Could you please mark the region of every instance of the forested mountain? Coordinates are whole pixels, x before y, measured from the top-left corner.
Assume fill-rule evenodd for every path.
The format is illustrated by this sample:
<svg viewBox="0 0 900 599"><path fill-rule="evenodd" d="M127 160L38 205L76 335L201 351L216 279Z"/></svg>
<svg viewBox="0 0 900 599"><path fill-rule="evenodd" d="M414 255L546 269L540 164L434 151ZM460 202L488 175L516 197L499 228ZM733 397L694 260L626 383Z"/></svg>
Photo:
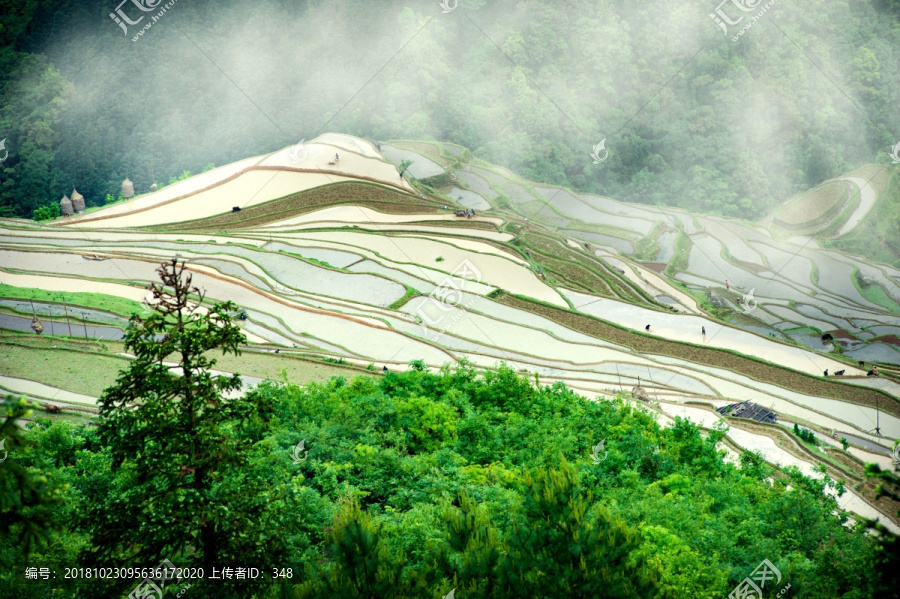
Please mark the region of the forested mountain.
<svg viewBox="0 0 900 599"><path fill-rule="evenodd" d="M8 155L0 167L0 214L26 217L77 187L91 205L101 204L129 176L140 194L183 173L274 150L329 130L373 138L439 139L465 145L479 156L537 180L634 201L754 218L792 194L865 163L888 160L885 153L900 137L900 4L895 0L777 2L753 27L753 34L733 40L709 17L717 2L550 1L464 0L446 14L436 0L404 2L195 0L175 3L138 38L139 24L126 33L108 16L117 8L114 0L3 0L0 4L0 130ZM610 159L595 165L588 154L603 139Z"/></svg>

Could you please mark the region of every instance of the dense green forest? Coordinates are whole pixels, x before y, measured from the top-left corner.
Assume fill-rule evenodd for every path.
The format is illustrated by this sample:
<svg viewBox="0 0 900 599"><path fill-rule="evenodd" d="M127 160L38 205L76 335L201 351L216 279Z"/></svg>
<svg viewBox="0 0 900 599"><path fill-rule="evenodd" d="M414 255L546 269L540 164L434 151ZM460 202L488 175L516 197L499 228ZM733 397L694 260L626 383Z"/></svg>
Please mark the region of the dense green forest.
<svg viewBox="0 0 900 599"><path fill-rule="evenodd" d="M23 431L14 421L27 415L23 400L8 398L1 430L10 458L0 468L0 598L126 596L145 575L68 577L69 568L152 568L166 562L176 568L204 568L204 577L169 585L167 597L189 584L190 597L376 597L380 598L443 597L457 588L460 599L569 597L660 598L725 596L767 560L780 574L765 591L790 590L790 597L876 598L896 591L896 537L864 535L862 525L847 527L848 516L826 490L844 493L841 482L805 477L795 468L775 472L755 453L745 453L733 464L717 446L725 430L707 431L679 418L665 428L628 397L594 403L558 383L546 385L505 365L483 372L464 361L432 373L416 360L407 372L333 379L326 383L266 382L240 397L223 398L240 387L239 375L212 375L214 351L235 352L246 340L231 320L234 304L215 304L207 313L193 312L190 303L199 292L174 262L152 290L159 302L150 317L133 316L125 343L135 358L100 398L100 419L89 427L40 420ZM214 569L264 568L266 578L209 580ZM56 578L26 580L25 566L55 569ZM176 359L182 375L173 373L163 359Z"/></svg>
<svg viewBox="0 0 900 599"><path fill-rule="evenodd" d="M92 206L118 195L122 179L131 177L139 194L184 173L270 151L334 130L376 139L435 139L462 144L484 159L509 167L529 178L634 201L678 205L686 209L755 218L786 197L867 162L882 160L900 135L900 4L895 0L856 0L821 3L805 0L780 1L745 35L733 42L710 18L717 2L466 0L445 15L438 2L284 1L195 0L176 3L135 42L109 16L117 4L111 0L1 0L0 17L0 134L9 153L0 166L0 214L27 217L77 187ZM603 164L593 164L588 153L603 138L611 154Z"/></svg>
<svg viewBox="0 0 900 599"><path fill-rule="evenodd" d="M222 440L246 448L246 460L217 472L217 506L235 526L221 532L222 564L291 567L295 578L289 587L303 597L438 597L459 586L458 597L540 597L581 596L632 597L724 597L765 558L776 565L794 597L880 597L873 539L842 527L834 500L822 495L823 484L791 471L767 484L772 471L751 454L744 454L740 467L725 462L715 448L719 432L704 438L694 425L680 420L673 428L660 428L649 415L622 402L589 402L561 386L539 386L506 367L481 375L464 364L435 375L419 371L318 384L266 383L253 394L267 405L266 422L237 423ZM111 472L112 457L92 429L45 423L27 436L42 448L20 461L31 471L46 475L60 491L53 510L56 521L68 523L38 555L46 563L71 565L88 549L91 529L108 520L139 512L157 527L144 559L126 560L127 551L108 538L116 566L155 565L165 558L180 567L203 565L197 556L175 546L192 542L192 522L181 519L184 498L152 493L180 463L174 457L165 469L147 472L126 467ZM20 547L0 541L0 597L46 597L47 585L14 583L24 569ZM605 438L607 458L593 465L591 448ZM309 454L297 465L292 459L292 447L302 439ZM347 589L358 582L374 593L355 595ZM211 597L241 596L239 587L224 594L208 589ZM77 583L56 580L68 597ZM581 592L556 593L566 583Z"/></svg>

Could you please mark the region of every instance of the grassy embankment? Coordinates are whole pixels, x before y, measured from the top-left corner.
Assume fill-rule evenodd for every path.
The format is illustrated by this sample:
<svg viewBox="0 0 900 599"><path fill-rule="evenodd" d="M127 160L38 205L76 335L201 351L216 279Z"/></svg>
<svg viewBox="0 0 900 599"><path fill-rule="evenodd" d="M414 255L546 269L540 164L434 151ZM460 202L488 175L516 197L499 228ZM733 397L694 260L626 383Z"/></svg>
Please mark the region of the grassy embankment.
<svg viewBox="0 0 900 599"><path fill-rule="evenodd" d="M70 307L80 307L101 310L128 318L134 313L145 316L151 312L139 302L119 297L99 293L81 292L57 292L40 289L15 287L10 285L0 283L0 299L32 300L38 302L63 304L63 302Z"/></svg>

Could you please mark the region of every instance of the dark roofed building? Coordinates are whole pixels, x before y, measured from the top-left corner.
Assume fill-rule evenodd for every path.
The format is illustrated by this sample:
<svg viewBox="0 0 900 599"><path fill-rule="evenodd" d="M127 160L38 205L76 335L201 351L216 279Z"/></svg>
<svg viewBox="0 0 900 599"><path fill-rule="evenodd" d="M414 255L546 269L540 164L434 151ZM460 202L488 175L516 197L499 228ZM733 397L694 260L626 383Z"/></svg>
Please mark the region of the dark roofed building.
<svg viewBox="0 0 900 599"><path fill-rule="evenodd" d="M749 401L746 401L717 408L716 411L726 416L750 419L763 423L771 424L775 424L777 420L777 414L770 410L764 408Z"/></svg>

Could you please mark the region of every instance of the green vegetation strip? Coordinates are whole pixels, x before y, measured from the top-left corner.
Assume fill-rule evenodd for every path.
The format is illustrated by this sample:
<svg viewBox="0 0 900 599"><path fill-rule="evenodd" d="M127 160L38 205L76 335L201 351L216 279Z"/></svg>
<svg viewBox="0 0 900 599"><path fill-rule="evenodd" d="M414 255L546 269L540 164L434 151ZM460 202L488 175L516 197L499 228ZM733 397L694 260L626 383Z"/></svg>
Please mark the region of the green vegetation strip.
<svg viewBox="0 0 900 599"><path fill-rule="evenodd" d="M900 417L900 406L895 399L879 390L832 382L791 370L726 350L703 347L652 337L596 318L555 307L537 301L504 294L495 301L542 316L576 331L644 353L669 356L702 365L726 369L759 381L776 385L786 389L816 397L828 398L875 407Z"/></svg>
<svg viewBox="0 0 900 599"><path fill-rule="evenodd" d="M458 220L428 220L398 223L389 223L395 226L404 226L419 227L423 226L468 229L482 230L486 231L497 232L498 230L497 226L490 222L473 220L463 217L458 217ZM447 214L451 213L448 208Z"/></svg>
<svg viewBox="0 0 900 599"><path fill-rule="evenodd" d="M686 271L688 266L690 254L693 244L689 236L681 229L676 238L674 246L674 254L664 272L669 276L673 276L679 271Z"/></svg>
<svg viewBox="0 0 900 599"><path fill-rule="evenodd" d="M422 294L420 292L409 285L405 285L406 291L404 295L389 306L388 305L388 309L393 310L397 310L414 297Z"/></svg>
<svg viewBox="0 0 900 599"><path fill-rule="evenodd" d="M71 307L74 306L97 309L128 317L135 313L145 316L150 313L143 305L138 302L124 298L97 293L83 292L54 292L41 289L16 287L6 284L0 284L0 298L9 299L34 300L40 302L65 303Z"/></svg>

